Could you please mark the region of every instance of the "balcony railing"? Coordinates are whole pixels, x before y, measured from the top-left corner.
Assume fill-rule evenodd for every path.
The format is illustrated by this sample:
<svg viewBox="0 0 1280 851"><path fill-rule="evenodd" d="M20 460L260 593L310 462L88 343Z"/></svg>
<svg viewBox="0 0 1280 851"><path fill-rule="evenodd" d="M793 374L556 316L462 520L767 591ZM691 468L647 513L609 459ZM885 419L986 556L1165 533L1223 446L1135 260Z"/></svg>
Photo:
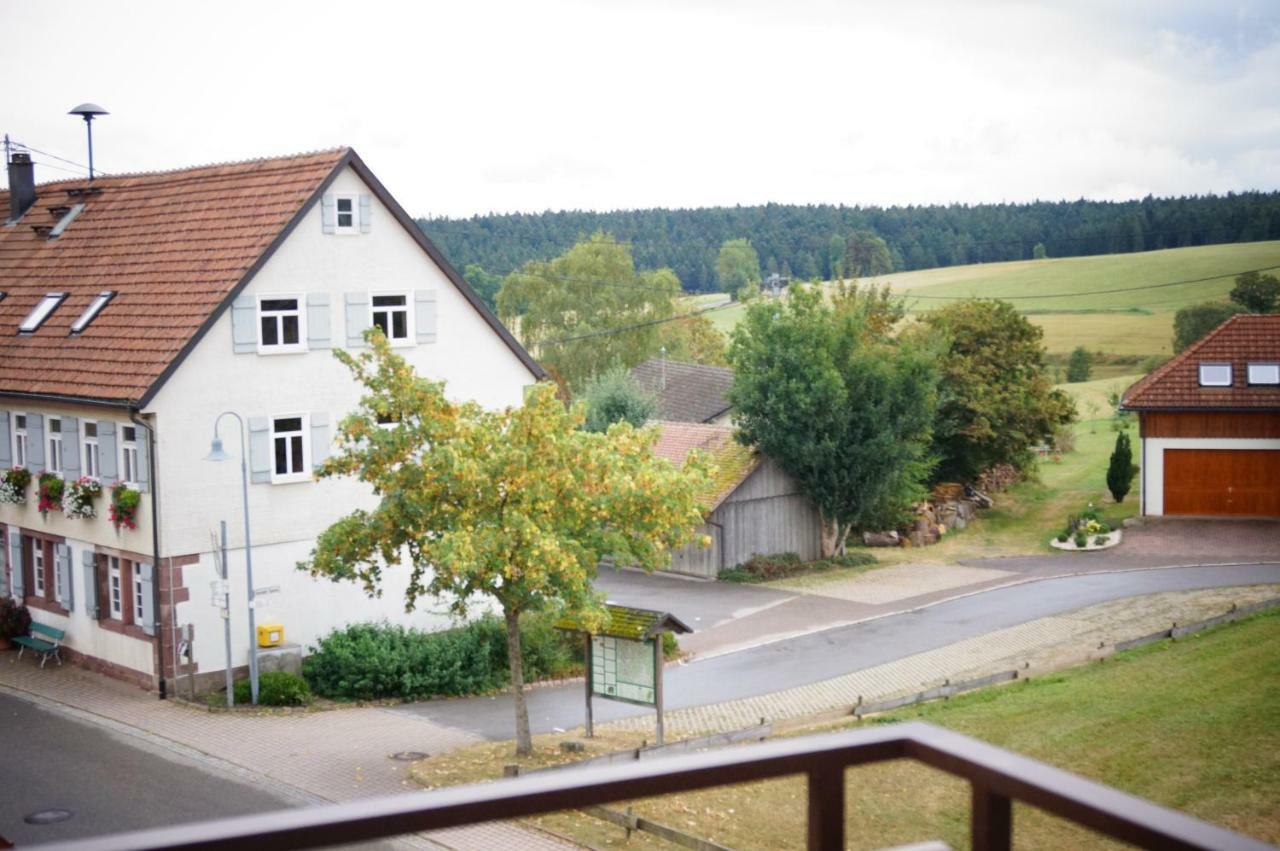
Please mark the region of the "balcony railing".
<svg viewBox="0 0 1280 851"><path fill-rule="evenodd" d="M539 774L505 781L134 832L41 847L85 851L124 851L128 849L300 849L355 842L793 775L808 776L807 847L812 850L845 848L845 768L895 759L913 759L969 781L972 789L971 835L974 851L1010 849L1012 838L1012 802L1020 801L1122 841L1146 848L1242 851L1271 846L1016 754L925 723L913 722L725 749L640 763Z"/></svg>

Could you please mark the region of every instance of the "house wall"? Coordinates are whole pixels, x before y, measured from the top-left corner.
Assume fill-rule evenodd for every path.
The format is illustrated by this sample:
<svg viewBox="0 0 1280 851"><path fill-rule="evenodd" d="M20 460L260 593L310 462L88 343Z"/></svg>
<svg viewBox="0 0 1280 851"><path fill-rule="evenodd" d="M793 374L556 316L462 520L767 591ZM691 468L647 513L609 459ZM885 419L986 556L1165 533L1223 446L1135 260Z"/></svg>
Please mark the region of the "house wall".
<svg viewBox="0 0 1280 851"><path fill-rule="evenodd" d="M1164 515L1164 451L1170 449L1259 449L1280 451L1280 438L1142 438L1141 483L1140 488L1143 515L1160 516Z"/></svg>
<svg viewBox="0 0 1280 851"><path fill-rule="evenodd" d="M806 561L818 558L821 552L821 520L816 509L791 477L770 459L766 459L710 515L710 523L701 527L700 532L711 537L713 546L706 549L690 545L674 553L670 571L714 580L720 569L745 562L753 556L793 552Z"/></svg>
<svg viewBox="0 0 1280 851"><path fill-rule="evenodd" d="M356 406L361 391L329 348L289 354L234 353L231 310L225 311L144 411L156 422L162 554L192 557L182 577L191 599L176 604L177 624L195 624L194 657L200 671L223 667L223 629L210 602L212 534L220 519L228 521L229 547L244 549L240 464L207 462L215 418L228 409L248 418L301 413L327 415L330 446L339 420ZM373 196L370 232L351 235L323 234L320 204L313 207L244 291L246 295L324 293L329 295L328 329L333 348L347 346L344 297L348 292L410 292L427 289L436 292L436 342L403 346L397 351L423 376L447 382L447 393L454 399L474 399L488 408L519 404L533 376L470 303ZM366 484L346 479L278 484L250 483L248 501L254 548L255 586L280 585L282 592L268 599L259 618L279 617L290 640L306 644L333 625L379 617L426 626L443 625L442 618L404 618L402 571L389 570L383 598L371 604L358 588L313 580L294 570L294 563L306 557L317 534L353 509L377 504ZM369 194L364 182L348 168L326 192ZM238 461L242 453L234 419L227 417L219 425L226 451ZM243 556L230 558L234 576L242 570ZM244 585L240 577L234 598L243 601ZM248 638L237 645L242 665ZM233 607L233 617L241 618L243 603Z"/></svg>

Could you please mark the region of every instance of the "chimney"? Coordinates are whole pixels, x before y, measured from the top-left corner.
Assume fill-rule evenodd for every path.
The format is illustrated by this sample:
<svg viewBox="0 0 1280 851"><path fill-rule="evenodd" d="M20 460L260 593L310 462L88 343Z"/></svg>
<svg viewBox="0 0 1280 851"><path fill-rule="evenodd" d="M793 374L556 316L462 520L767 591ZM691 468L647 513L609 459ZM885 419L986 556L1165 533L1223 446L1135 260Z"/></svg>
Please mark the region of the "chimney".
<svg viewBox="0 0 1280 851"><path fill-rule="evenodd" d="M33 205L36 199L33 165L29 153L13 153L8 164L8 177L10 196L10 208L9 221L17 221Z"/></svg>

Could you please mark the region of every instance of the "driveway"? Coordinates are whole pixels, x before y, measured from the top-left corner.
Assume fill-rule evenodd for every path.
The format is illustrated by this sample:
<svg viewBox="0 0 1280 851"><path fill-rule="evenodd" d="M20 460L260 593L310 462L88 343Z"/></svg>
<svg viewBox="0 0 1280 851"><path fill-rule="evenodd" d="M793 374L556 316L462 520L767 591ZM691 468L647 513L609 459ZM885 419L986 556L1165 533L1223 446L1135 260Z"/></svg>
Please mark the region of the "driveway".
<svg viewBox="0 0 1280 851"><path fill-rule="evenodd" d="M1146 518L1141 526L1124 530L1124 541L1113 551L1118 554L1136 557L1166 557L1173 561L1221 562L1244 561L1270 561L1280 559L1280 520L1229 519Z"/></svg>

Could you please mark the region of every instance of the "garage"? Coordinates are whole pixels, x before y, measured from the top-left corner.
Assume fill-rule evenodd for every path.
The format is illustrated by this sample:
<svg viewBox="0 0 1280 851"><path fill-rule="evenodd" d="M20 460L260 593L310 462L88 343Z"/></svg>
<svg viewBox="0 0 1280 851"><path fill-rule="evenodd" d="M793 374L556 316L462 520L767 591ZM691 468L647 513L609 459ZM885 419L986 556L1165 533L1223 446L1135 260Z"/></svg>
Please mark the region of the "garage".
<svg viewBox="0 0 1280 851"><path fill-rule="evenodd" d="M1261 517L1280 517L1280 450L1214 449L1164 449L1164 514L1171 515Z"/></svg>

